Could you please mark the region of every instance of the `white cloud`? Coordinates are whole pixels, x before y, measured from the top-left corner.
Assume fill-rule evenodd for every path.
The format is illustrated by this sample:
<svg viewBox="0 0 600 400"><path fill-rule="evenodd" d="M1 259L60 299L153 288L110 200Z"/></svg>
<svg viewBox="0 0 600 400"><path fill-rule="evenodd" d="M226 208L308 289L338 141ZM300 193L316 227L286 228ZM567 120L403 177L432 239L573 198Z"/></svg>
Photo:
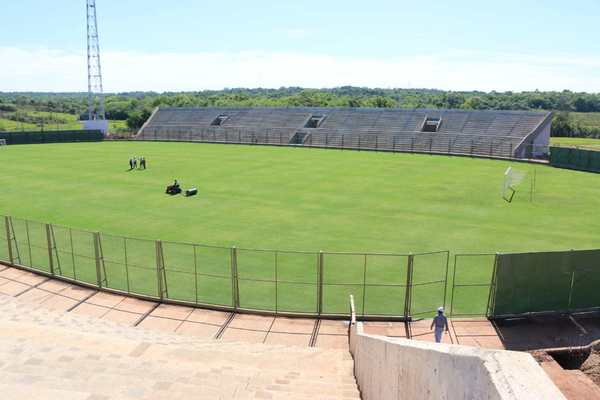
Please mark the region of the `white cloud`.
<svg viewBox="0 0 600 400"><path fill-rule="evenodd" d="M541 57L511 54L496 55L456 50L452 52L388 58L342 57L313 54L246 51L235 53L150 53L105 51L102 58L105 90L109 92L144 90L165 91L180 91L210 89L221 89L225 87L266 87L297 86L318 88L348 85L374 87L403 87L434 88L456 90L512 91L531 90L559 90L568 89L576 91L600 92L600 57L563 56ZM85 54L81 54L49 49L25 49L0 47L0 91L85 91L87 87L86 76Z"/></svg>

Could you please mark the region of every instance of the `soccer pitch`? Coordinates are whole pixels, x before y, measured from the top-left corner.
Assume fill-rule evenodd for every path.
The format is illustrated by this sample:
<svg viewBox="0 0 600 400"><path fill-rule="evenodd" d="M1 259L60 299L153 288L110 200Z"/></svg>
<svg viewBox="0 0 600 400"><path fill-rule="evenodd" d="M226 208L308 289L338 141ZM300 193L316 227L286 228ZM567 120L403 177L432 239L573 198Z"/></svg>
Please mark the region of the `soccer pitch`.
<svg viewBox="0 0 600 400"><path fill-rule="evenodd" d="M275 147L179 143L105 142L99 143L11 146L0 149L2 192L0 214L119 236L229 247L310 251L409 253L449 250L453 254L597 248L600 231L600 218L596 218L600 197L599 175L558 169L546 166L457 157ZM256 272L266 258L240 250L240 257L256 268L247 276L258 281L239 289L254 308L268 308L268 302L259 300L273 290L260 285L260 279L271 279L271 272ZM537 177L534 201L530 202L529 182L526 178L511 205L501 198L504 171L511 165ZM153 293L156 275L152 275L154 248L141 246L136 282L139 291ZM305 262L288 260L290 279L314 282L314 256L303 255ZM339 259L328 271L330 277L341 281L354 275L359 279L363 270L352 268L361 261ZM177 178L183 187L197 187L200 195L189 198L164 195L165 187ZM314 297L299 286L289 285L289 308L312 309L302 296ZM229 297L219 285L230 285L225 275L221 283L204 280L203 296L223 298L220 303L227 304ZM374 274L378 281L402 282L402 271L391 269ZM145 156L149 169L129 171L128 161L131 156ZM384 290L369 295L371 304L395 302ZM172 288L189 286L189 280L184 275L171 279ZM336 310L345 311L344 294L331 303ZM210 266L207 275L223 273L225 263ZM179 268L190 268L182 262Z"/></svg>

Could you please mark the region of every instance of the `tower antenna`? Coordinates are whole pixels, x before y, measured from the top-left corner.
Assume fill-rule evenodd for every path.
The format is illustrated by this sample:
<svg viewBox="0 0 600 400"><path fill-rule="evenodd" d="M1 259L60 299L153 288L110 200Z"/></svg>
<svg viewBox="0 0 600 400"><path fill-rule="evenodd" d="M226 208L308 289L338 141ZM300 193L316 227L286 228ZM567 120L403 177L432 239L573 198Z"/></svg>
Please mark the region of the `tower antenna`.
<svg viewBox="0 0 600 400"><path fill-rule="evenodd" d="M88 118L90 121L95 120L106 120L103 90L98 28L97 19L96 4L95 0L87 0L87 55L88 77Z"/></svg>

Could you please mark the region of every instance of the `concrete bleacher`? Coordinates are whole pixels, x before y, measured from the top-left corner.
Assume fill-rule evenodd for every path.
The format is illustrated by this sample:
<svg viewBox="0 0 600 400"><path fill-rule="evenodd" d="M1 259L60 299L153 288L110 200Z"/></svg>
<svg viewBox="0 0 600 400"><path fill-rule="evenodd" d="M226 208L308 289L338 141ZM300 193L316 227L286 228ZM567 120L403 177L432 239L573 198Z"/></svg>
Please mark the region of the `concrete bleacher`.
<svg viewBox="0 0 600 400"><path fill-rule="evenodd" d="M353 361L347 351L276 345L252 344L206 340L130 327L96 318L35 308L33 304L0 294L0 388L3 398L12 399L176 399L361 399L353 375Z"/></svg>
<svg viewBox="0 0 600 400"><path fill-rule="evenodd" d="M147 301L66 283L21 269L0 265L0 371L0 389L6 398L21 399L164 399L190 398L207 399L279 399L360 399L354 377L358 377L363 399L384 399L382 393L372 396L372 390L395 394L400 381L385 374L402 365L424 380L419 383L403 377L402 396L393 398L474 398L475 390L483 390L482 398L493 398L494 388L482 386L471 370L492 361L494 376L504 376L497 388L507 387L502 382L516 374L541 376L525 355L492 352L488 350L518 349L523 350L586 343L596 340L600 323L592 316L571 316L570 328L545 321L528 320L526 325L505 324L499 327L486 319L449 319L449 331L443 335L442 343L459 347L436 346L430 320L360 322L361 331L384 347L357 353L357 346L349 348L349 321L298 319L269 315L239 314ZM556 364L540 363L543 369L568 399L600 398L600 389L580 371L565 371ZM516 396L512 390L503 391L502 399L541 398L562 398L556 391L552 397L542 396L532 385L528 396ZM417 360L386 356L400 350L421 353ZM515 357L531 365L524 370L522 363L510 364ZM457 389L467 392L467 397L450 394ZM584 327L588 333L584 342L579 331ZM499 358L482 355L499 355L506 360L498 363ZM429 390L428 384L445 395ZM354 357L354 365L348 352L350 348ZM542 388L553 386L546 380ZM516 389L522 384L508 383ZM367 354L375 364L363 358Z"/></svg>
<svg viewBox="0 0 600 400"><path fill-rule="evenodd" d="M348 108L158 108L136 136L139 140L187 141L327 147L474 155L481 156L515 158L532 158L541 155L532 150L533 145L540 148L547 146L550 134L551 113L510 111L440 110L424 110ZM437 132L424 132L423 124L432 119L436 120ZM306 127L311 117L323 117L319 126ZM222 116L222 121L215 123Z"/></svg>

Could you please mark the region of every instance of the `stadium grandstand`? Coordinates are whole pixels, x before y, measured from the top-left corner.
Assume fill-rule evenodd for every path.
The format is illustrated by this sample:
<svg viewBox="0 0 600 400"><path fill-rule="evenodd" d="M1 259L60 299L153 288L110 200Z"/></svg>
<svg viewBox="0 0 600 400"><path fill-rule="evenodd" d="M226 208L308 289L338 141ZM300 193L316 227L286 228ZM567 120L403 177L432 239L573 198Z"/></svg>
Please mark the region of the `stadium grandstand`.
<svg viewBox="0 0 600 400"><path fill-rule="evenodd" d="M326 147L391 151L436 153L508 158L542 158L546 156L549 142L552 114L545 112L404 109L346 108L212 108L157 108L137 134L137 139L144 140L177 141L189 141Z"/></svg>

